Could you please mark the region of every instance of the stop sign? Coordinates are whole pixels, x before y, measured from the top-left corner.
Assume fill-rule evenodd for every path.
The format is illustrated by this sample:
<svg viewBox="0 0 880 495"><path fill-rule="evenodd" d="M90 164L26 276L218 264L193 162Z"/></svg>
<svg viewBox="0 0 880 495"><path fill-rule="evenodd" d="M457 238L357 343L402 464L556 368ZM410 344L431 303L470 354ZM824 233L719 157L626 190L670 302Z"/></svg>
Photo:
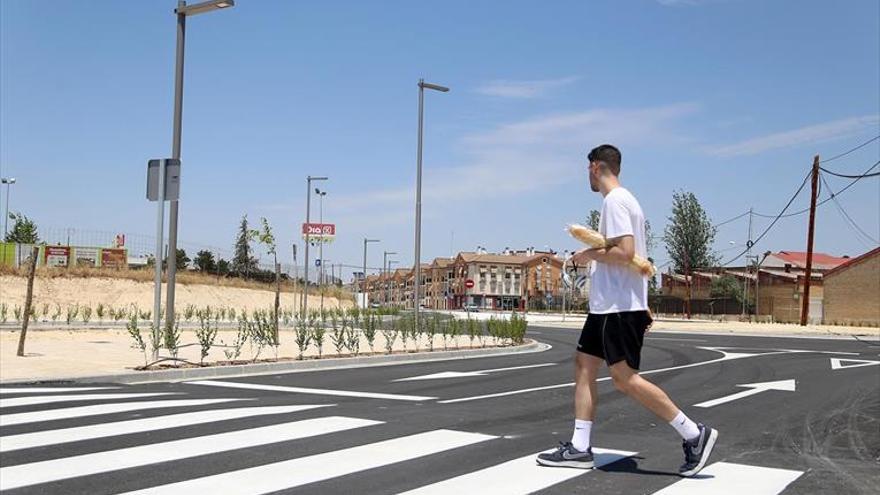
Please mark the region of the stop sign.
<svg viewBox="0 0 880 495"><path fill-rule="evenodd" d="M465 287L469 289L474 287L474 281L471 279L467 279L465 282Z"/></svg>

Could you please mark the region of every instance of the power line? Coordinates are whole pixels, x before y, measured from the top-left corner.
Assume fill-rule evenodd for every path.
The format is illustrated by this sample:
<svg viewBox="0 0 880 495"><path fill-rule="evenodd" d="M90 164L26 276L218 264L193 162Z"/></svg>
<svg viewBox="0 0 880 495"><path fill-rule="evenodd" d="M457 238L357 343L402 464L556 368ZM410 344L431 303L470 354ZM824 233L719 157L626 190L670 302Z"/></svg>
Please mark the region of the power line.
<svg viewBox="0 0 880 495"><path fill-rule="evenodd" d="M786 205L767 227L752 243L751 245L737 255L721 265L722 266L726 266L742 257L770 231L780 218L782 218L786 211L791 205L806 185L812 171L810 171L805 176L801 184L794 194L787 203Z"/></svg>
<svg viewBox="0 0 880 495"><path fill-rule="evenodd" d="M727 224L744 217L752 212L748 211L745 211L745 212L734 217L714 225L713 226L713 227L717 228Z"/></svg>
<svg viewBox="0 0 880 495"><path fill-rule="evenodd" d="M873 176L868 174L880 164L880 161L877 161L862 174L856 178L835 194L838 196L851 187L856 183L863 178ZM808 207L798 211L784 215L780 218L786 218L800 215L809 212L810 208ZM768 218L774 218L774 215L768 215L755 212L754 215L759 217ZM817 203L817 208L823 205L833 198L829 197Z"/></svg>
<svg viewBox="0 0 880 495"><path fill-rule="evenodd" d="M828 170L823 167L820 167L821 170L831 175L843 178L859 179L863 178L870 177L880 176L880 172L870 173L872 174L852 175L848 175L842 174Z"/></svg>
<svg viewBox="0 0 880 495"><path fill-rule="evenodd" d="M845 210L837 199L835 194L828 185L824 177L821 177L823 182L830 191L830 196L838 210L847 222L857 234L860 234L873 243L873 245L867 247L871 248L877 245L880 245L880 241L876 240L860 227Z"/></svg>
<svg viewBox="0 0 880 495"><path fill-rule="evenodd" d="M879 139L880 139L880 134L859 145L849 150L837 155L827 159L819 161L822 163L827 163L843 157L848 155L858 150Z"/></svg>

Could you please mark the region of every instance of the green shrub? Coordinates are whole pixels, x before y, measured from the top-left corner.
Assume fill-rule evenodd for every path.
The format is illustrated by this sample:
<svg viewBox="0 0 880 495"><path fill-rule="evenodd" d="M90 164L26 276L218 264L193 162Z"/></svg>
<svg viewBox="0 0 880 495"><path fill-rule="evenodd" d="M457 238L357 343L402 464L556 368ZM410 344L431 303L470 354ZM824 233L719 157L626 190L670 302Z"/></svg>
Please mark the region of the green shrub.
<svg viewBox="0 0 880 495"><path fill-rule="evenodd" d="M79 311L79 306L75 304L75 305L67 307L66 312L66 325L70 325L74 318L78 315Z"/></svg>
<svg viewBox="0 0 880 495"><path fill-rule="evenodd" d="M81 316L83 323L89 323L92 313L92 309L90 305L86 305L81 308Z"/></svg>
<svg viewBox="0 0 880 495"><path fill-rule="evenodd" d="M95 313L99 321L103 321L103 318L106 313L106 307L102 304L104 303L99 303L96 308Z"/></svg>
<svg viewBox="0 0 880 495"><path fill-rule="evenodd" d="M196 336L200 346L200 364L204 365L204 360L209 354L210 350L213 345L218 332L217 326L212 326L210 319L199 318L199 327L196 331Z"/></svg>
<svg viewBox="0 0 880 495"><path fill-rule="evenodd" d="M174 322L168 321L166 323L162 337L163 345L169 352L174 359L177 359L179 349L181 333L179 324L179 320L172 321Z"/></svg>
<svg viewBox="0 0 880 495"><path fill-rule="evenodd" d="M142 336L138 327L138 322L136 317L132 317L126 326L126 330L134 342L133 343L132 347L141 351L144 358L144 366L148 365L146 350L146 344Z"/></svg>

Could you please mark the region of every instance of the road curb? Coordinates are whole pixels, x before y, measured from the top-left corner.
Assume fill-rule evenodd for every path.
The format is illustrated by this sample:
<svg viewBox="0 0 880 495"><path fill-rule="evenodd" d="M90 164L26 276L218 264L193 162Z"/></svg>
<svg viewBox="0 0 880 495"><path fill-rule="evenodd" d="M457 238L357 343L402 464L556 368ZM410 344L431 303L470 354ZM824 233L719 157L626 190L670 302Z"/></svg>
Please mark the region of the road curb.
<svg viewBox="0 0 880 495"><path fill-rule="evenodd" d="M310 360L199 368L187 368L172 370L162 370L76 377L65 377L35 380L20 380L0 381L2 385L57 382L76 383L111 383L132 384L185 381L194 379L229 378L270 374L291 373L338 369L396 365L441 361L490 357L540 352L550 349L551 345L528 339L526 343L518 346L445 351L440 351L343 358L314 359Z"/></svg>

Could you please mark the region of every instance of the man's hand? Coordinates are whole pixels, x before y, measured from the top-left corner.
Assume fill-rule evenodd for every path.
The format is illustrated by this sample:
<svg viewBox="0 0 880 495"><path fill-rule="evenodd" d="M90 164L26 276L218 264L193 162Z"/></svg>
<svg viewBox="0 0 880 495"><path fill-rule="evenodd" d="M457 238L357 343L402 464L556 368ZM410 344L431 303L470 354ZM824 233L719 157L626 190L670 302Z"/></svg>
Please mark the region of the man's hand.
<svg viewBox="0 0 880 495"><path fill-rule="evenodd" d="M571 257L571 262L578 264L583 264L585 265L591 261L595 260L597 254L604 254L606 248L586 248L578 251Z"/></svg>

